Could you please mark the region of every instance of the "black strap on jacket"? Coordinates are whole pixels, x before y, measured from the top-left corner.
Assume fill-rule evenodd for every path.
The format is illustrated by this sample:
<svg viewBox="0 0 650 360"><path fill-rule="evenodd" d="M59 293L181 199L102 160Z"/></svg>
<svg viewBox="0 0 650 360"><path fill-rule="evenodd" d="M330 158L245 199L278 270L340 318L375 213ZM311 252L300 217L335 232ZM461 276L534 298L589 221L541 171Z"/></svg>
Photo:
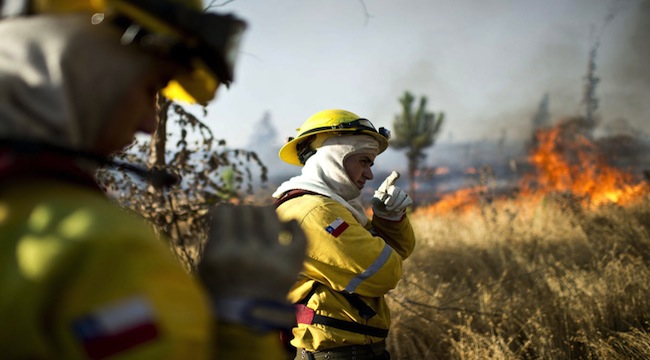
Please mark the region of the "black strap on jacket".
<svg viewBox="0 0 650 360"><path fill-rule="evenodd" d="M126 171L137 176L151 184L156 188L169 187L177 184L180 180L179 176L162 169L147 169L140 166L119 161L84 151L72 149L33 140L14 140L0 138L0 154L4 157L0 165L14 172L35 177L55 177L58 173L62 173L60 177L64 180L70 179L74 183L80 175L69 176L71 167L75 167L76 172L85 172L74 163L79 160L89 161L98 165ZM85 175L80 177L87 177L92 180L83 179L84 183L94 183L92 176ZM60 171L57 167L62 163L71 164Z"/></svg>
<svg viewBox="0 0 650 360"><path fill-rule="evenodd" d="M388 335L388 330L366 325L360 324L355 322L351 322L329 317L316 314L314 315L313 324L320 324L343 330L375 337L386 338Z"/></svg>
<svg viewBox="0 0 650 360"><path fill-rule="evenodd" d="M377 314L369 305L367 305L364 301L360 299L358 295L342 292L341 293L352 306L357 310L359 314L364 320L368 320Z"/></svg>
<svg viewBox="0 0 650 360"><path fill-rule="evenodd" d="M377 337L386 338L389 330L338 319L322 315L314 314L311 324L319 324L351 332ZM359 313L361 317L367 320L376 315L375 311L355 294L352 294L340 292ZM315 282L308 294L296 304L306 306L310 298L315 294L317 287L322 284Z"/></svg>
<svg viewBox="0 0 650 360"><path fill-rule="evenodd" d="M82 168L71 158L50 153L22 153L14 151L14 149L6 148L0 145L0 187L5 184L12 184L19 183L29 180L50 180L59 181L80 186L97 191L101 191L94 178L87 170Z"/></svg>

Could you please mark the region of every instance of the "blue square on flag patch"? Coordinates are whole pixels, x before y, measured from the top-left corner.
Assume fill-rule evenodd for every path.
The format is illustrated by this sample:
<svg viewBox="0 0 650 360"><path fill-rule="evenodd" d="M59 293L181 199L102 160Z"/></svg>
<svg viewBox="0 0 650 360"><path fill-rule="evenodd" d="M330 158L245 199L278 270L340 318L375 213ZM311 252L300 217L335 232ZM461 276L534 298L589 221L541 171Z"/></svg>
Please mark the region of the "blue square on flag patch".
<svg viewBox="0 0 650 360"><path fill-rule="evenodd" d="M343 231L349 227L349 226L344 220L339 217L339 218L336 219L325 228L325 230L333 236L338 237Z"/></svg>
<svg viewBox="0 0 650 360"><path fill-rule="evenodd" d="M153 310L147 300L142 297L132 297L100 308L91 313L83 315L72 322L72 329L75 336L80 342L85 350L88 357L94 359L102 359L158 338L158 329L153 315Z"/></svg>

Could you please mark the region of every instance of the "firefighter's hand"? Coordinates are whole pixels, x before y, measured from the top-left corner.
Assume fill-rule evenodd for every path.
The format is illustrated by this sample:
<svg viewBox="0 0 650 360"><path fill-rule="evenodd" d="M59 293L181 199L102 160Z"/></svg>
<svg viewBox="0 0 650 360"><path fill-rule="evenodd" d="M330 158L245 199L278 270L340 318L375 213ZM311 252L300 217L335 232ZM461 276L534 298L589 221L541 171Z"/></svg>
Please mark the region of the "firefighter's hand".
<svg viewBox="0 0 650 360"><path fill-rule="evenodd" d="M198 267L198 275L210 292L217 317L223 321L237 323L264 330L289 327L295 320L293 307L286 302L286 295L296 280L304 259L306 247L306 238L296 221L286 223L279 221L273 207L266 207L221 205L212 209L209 214L209 231L203 257Z"/></svg>
<svg viewBox="0 0 650 360"><path fill-rule="evenodd" d="M372 200L373 210L374 214L381 218L396 221L401 221L406 212L406 208L412 204L412 200L407 193L395 185L396 182L400 175L396 170L391 173L375 192Z"/></svg>

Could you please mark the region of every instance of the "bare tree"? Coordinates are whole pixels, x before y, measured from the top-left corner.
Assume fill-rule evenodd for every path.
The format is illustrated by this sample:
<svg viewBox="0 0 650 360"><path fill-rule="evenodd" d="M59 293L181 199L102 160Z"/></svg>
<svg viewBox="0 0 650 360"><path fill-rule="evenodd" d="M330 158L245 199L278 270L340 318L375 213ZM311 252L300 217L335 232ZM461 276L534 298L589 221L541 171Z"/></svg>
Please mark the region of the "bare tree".
<svg viewBox="0 0 650 360"><path fill-rule="evenodd" d="M391 147L398 149L406 149L406 155L408 162L409 192L412 198L416 201L415 192L415 177L421 160L425 158L424 149L430 147L434 144L439 133L444 120L444 113L435 114L427 111L427 97L421 96L417 109L412 109L416 98L407 90L399 101L402 106L402 113L395 117L393 129L394 136L390 143Z"/></svg>
<svg viewBox="0 0 650 360"><path fill-rule="evenodd" d="M224 140L215 139L211 131L202 121L179 105L160 96L158 103L158 120L157 129L151 139L138 139L124 152L114 155L117 160L146 169L155 174L175 177L178 181L173 186L160 181L145 182L126 168L118 171L101 169L97 175L100 186L123 207L138 214L148 221L159 234L164 234L188 271L193 271L201 256L202 245L205 237L204 215L210 207L223 202L239 203L249 201L254 189L253 168L257 168L261 183L265 183L267 170L254 151L228 148ZM167 127L172 119L181 132L171 145Z"/></svg>

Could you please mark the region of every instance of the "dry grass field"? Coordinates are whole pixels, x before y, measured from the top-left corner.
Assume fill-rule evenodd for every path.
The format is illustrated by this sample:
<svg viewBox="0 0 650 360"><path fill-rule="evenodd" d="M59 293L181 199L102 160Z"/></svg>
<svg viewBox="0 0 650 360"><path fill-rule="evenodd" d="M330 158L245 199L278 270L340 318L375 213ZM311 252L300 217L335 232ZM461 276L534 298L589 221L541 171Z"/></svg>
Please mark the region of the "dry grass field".
<svg viewBox="0 0 650 360"><path fill-rule="evenodd" d="M626 206L609 205L588 209L570 197L550 194L539 200L509 200L456 213L452 212L436 213L422 209L410 215L419 241L415 251L405 263L403 280L388 296L394 319L388 342L393 359L650 359L650 196L644 195Z"/></svg>

